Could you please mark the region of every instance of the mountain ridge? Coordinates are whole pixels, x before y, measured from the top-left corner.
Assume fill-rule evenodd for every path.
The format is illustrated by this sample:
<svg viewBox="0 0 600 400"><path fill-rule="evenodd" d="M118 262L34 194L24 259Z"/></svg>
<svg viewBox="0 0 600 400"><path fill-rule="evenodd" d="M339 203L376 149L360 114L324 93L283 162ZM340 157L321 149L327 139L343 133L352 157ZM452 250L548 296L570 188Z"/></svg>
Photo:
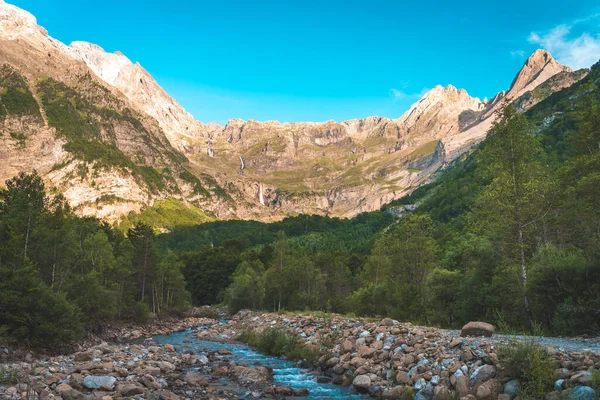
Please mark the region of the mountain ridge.
<svg viewBox="0 0 600 400"><path fill-rule="evenodd" d="M50 37L31 14L0 0L0 64L10 65L25 78L43 121L33 122L21 116L9 115L2 125L4 150L0 150L1 181L36 167L59 190L80 213L112 219L152 206L155 201L171 197L193 205L220 218L271 220L300 213L323 214L347 217L373 210L409 193L432 177L434 173L481 141L495 120L496 112L505 101L519 101L523 109L582 77L559 64L546 51L536 51L525 63L506 92L501 92L488 101L482 101L451 85L434 87L398 118L373 116L338 122L287 122L232 119L224 126L198 121L162 88L143 67L120 53L107 53L98 45L77 41L68 46ZM62 104L71 112L72 136L67 135L54 116L54 102L61 101L63 92L70 93L70 103ZM547 89L524 100L520 98L550 80ZM76 170L95 170L91 176L77 176ZM14 139L15 129L27 132L22 139ZM41 90L59 88L50 98ZM50 78L55 85L40 84ZM89 132L87 137L76 136L81 132Z"/></svg>

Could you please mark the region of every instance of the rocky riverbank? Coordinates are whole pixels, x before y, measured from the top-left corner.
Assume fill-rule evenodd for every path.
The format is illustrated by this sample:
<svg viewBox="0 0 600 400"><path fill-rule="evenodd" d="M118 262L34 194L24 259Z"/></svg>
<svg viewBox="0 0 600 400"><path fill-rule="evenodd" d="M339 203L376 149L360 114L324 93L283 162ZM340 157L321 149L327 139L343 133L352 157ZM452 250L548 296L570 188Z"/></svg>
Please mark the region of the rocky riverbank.
<svg viewBox="0 0 600 400"><path fill-rule="evenodd" d="M457 332L402 323L388 319L377 321L330 316L269 314L242 311L226 323L207 318L190 318L131 329L123 327L109 329L103 338L111 341L92 343L99 338L92 338L77 351L68 355L45 357L29 354L19 361L0 363L0 399L112 399L125 398L168 399L201 398L212 399L305 396L308 391L274 383L273 370L267 365L255 365L253 360L243 363L225 346L195 352L190 339L231 344L240 333L248 331L259 332L268 328L280 328L296 333L307 346L312 346L322 354L312 371L318 382L331 382L352 387L357 392L383 399L408 398L441 400L458 398L470 400L502 399L508 400L516 398L519 382L506 374L497 355L498 347L509 342L508 337L460 337ZM548 394L547 398L593 399L592 378L590 367L600 368L600 352L593 350L577 350L548 347L547 351L556 363L556 391ZM132 340L137 338L168 334L187 328L184 336L163 336L161 341ZM5 360L9 357L0 349Z"/></svg>
<svg viewBox="0 0 600 400"><path fill-rule="evenodd" d="M236 333L249 330L258 331L273 327L285 329L295 332L309 345L328 349L320 358L315 373L341 385L353 385L357 391L385 399L406 398L444 400L458 398L483 400L492 399L513 400L517 395L519 382L506 374L497 354L499 347L508 344L515 339L505 336L481 337L460 337L458 332L400 323L389 319L370 321L363 319L348 319L337 315L324 318L306 315L257 314L245 311L237 314L229 325L218 331L199 331L200 336L235 337ZM591 367L600 368L600 348L591 342L582 341L582 346L544 347L554 361L556 369L555 391L547 394L548 398L592 399L592 381ZM547 341L549 343L565 344L564 340ZM581 350L587 343L592 350Z"/></svg>

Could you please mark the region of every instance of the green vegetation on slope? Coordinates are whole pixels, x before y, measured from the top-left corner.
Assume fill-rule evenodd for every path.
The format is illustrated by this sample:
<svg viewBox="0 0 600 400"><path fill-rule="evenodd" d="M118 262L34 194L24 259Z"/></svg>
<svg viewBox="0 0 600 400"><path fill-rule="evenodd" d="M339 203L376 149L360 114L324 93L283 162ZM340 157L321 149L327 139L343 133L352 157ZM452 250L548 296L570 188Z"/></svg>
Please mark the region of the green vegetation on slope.
<svg viewBox="0 0 600 400"><path fill-rule="evenodd" d="M130 172L136 179L146 184L151 191L156 192L168 191L174 193L178 191L172 172L169 168L157 169L144 163L144 155L140 155L140 160L135 160L123 152L117 145L116 124L124 124L136 131L139 139L143 141L145 149L154 156L158 155L174 162L185 162L185 158L163 144L149 132L127 107L120 112L108 107L114 100L109 92L90 81L89 93L84 96L76 89L50 78L38 81L37 89L48 119L48 124L56 129L57 135L67 141L64 148L78 159L93 164L95 169L119 168Z"/></svg>
<svg viewBox="0 0 600 400"><path fill-rule="evenodd" d="M174 198L168 198L168 199L155 201L152 207L146 208L139 213L134 212L130 212L128 216L121 221L120 226L121 230L125 231L141 223L151 226L156 229L161 230L163 229L172 230L178 227L192 226L213 221L214 219L192 204L186 204Z"/></svg>
<svg viewBox="0 0 600 400"><path fill-rule="evenodd" d="M74 215L61 196L51 198L46 195L43 182L37 174L22 174L6 182L6 189L0 190L0 294L0 336L5 335L7 340L55 350L59 346L81 337L84 329L101 330L106 322L117 320L129 320L144 321L150 317L150 311L156 314L180 313L187 308L189 297L181 271L182 265L174 253L159 250L153 231L149 226L140 223L128 231L126 236L118 230L91 218L81 218Z"/></svg>
<svg viewBox="0 0 600 400"><path fill-rule="evenodd" d="M42 118L38 104L30 90L26 79L16 70L5 63L0 69L0 120L4 120L7 115L20 117L29 116L41 122Z"/></svg>

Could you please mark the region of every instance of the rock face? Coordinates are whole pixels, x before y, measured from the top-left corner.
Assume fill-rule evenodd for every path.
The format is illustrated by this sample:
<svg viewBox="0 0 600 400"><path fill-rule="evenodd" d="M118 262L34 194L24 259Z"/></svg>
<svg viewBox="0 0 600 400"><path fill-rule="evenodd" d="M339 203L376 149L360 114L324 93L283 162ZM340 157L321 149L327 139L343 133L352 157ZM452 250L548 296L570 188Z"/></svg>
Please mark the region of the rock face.
<svg viewBox="0 0 600 400"><path fill-rule="evenodd" d="M85 42L78 41L70 44L69 51L82 61L100 78L108 84L118 89L141 110L156 119L172 144L179 149L183 149L185 145L185 138L203 136L212 131L223 127L217 124L205 125L195 120L192 115L182 108L178 102L168 95L139 63L132 63L126 56L119 52L113 53L107 53L97 45Z"/></svg>
<svg viewBox="0 0 600 400"><path fill-rule="evenodd" d="M0 0L0 85L3 89L0 100L15 90L25 94L31 107L9 110L0 122L0 183L20 172L35 169L53 186L59 189L79 214L114 219L170 197L212 213L221 218L272 220L296 213L307 213L349 217L362 212L376 210L391 201L406 195L431 178L432 174L482 140L495 120L496 112L504 101L515 101L523 111L555 91L581 79L588 71L574 72L558 63L546 51L536 51L524 65L507 92L500 92L488 102L471 97L466 91L452 86L436 86L398 118L372 117L343 121L290 123L231 120L224 126L196 121L178 102L168 95L139 63L134 63L121 53L109 53L91 43L73 42L69 47L50 37L31 14ZM68 98L58 111L71 113L67 119L54 108L66 92ZM73 121L68 127L60 121Z"/></svg>
<svg viewBox="0 0 600 400"><path fill-rule="evenodd" d="M461 337L470 336L480 336L491 337L495 331L495 327L489 323L472 321L463 326L461 333Z"/></svg>

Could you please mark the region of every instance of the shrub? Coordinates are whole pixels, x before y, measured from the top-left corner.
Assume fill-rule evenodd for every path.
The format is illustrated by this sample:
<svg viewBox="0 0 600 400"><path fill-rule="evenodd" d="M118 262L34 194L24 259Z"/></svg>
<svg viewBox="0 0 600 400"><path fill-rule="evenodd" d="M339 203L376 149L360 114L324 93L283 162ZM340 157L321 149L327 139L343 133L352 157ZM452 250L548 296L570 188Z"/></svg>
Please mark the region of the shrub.
<svg viewBox="0 0 600 400"><path fill-rule="evenodd" d="M515 342L505 346L501 347L498 352L499 359L502 363L506 375L520 380L520 394L522 399L539 399L544 397L544 394L551 390L556 377L554 372L555 366L554 362L542 346L534 342Z"/></svg>
<svg viewBox="0 0 600 400"><path fill-rule="evenodd" d="M0 368L0 385L11 385L19 383L22 377L20 371L17 369L6 368L2 367L4 368Z"/></svg>
<svg viewBox="0 0 600 400"><path fill-rule="evenodd" d="M275 356L285 356L291 360L305 360L313 364L318 359L319 353L315 348L305 345L294 335L280 329L269 328L260 333L250 332L245 332L238 336L238 340L247 344L255 348L262 353Z"/></svg>
<svg viewBox="0 0 600 400"><path fill-rule="evenodd" d="M151 316L149 308L147 304L141 301L136 302L130 307L124 311L124 317L133 321L136 323L143 324L150 322Z"/></svg>
<svg viewBox="0 0 600 400"><path fill-rule="evenodd" d="M592 377L592 388L597 391L595 392L600 392L600 370L596 369L597 368L593 368L591 369Z"/></svg>

